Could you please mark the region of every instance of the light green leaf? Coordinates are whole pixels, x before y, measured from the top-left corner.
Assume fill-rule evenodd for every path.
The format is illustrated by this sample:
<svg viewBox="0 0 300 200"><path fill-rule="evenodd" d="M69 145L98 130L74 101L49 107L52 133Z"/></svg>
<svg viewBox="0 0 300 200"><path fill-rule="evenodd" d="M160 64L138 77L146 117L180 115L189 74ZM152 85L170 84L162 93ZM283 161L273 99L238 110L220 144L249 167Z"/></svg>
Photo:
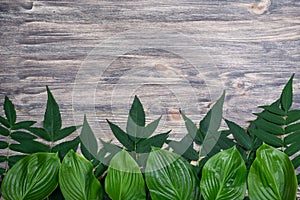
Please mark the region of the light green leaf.
<svg viewBox="0 0 300 200"><path fill-rule="evenodd" d="M293 165L288 156L284 153L268 145L264 144L257 150L256 158L250 168L248 179L248 186L249 198L252 200L296 200L297 185L297 181Z"/></svg>
<svg viewBox="0 0 300 200"><path fill-rule="evenodd" d="M144 181L143 177L138 165L135 161L129 154L125 149L116 154L111 160L105 181L105 190L109 196L113 200L139 200L146 199L146 193Z"/></svg>
<svg viewBox="0 0 300 200"><path fill-rule="evenodd" d="M282 107L282 108L285 112L286 114L290 108L292 104L293 98L293 90L292 86L293 82L294 74L293 74L285 86L283 90L281 95L280 100Z"/></svg>
<svg viewBox="0 0 300 200"><path fill-rule="evenodd" d="M5 96L4 107L5 114L8 122L11 128L12 128L16 121L16 112L15 108L13 104L9 99L7 96Z"/></svg>
<svg viewBox="0 0 300 200"><path fill-rule="evenodd" d="M5 200L40 200L45 198L51 194L54 191L58 184L58 174L60 165L60 161L57 154L51 153L37 153L26 156L22 159L13 166L7 173L3 180L2 185L2 195Z"/></svg>
<svg viewBox="0 0 300 200"><path fill-rule="evenodd" d="M199 181L191 165L185 160L178 155L174 153L161 149L153 148L153 149L148 158L145 176L147 185L149 189L152 200L184 200L199 199Z"/></svg>
<svg viewBox="0 0 300 200"><path fill-rule="evenodd" d="M71 149L64 158L59 172L59 184L63 195L66 200L101 200L103 197L103 190L99 182L96 178L93 173L93 164L81 156L77 154Z"/></svg>
<svg viewBox="0 0 300 200"><path fill-rule="evenodd" d="M247 172L245 164L241 156L236 147L232 147L231 149L225 150L216 154L207 161L202 170L202 178L200 183L201 193L205 200L243 200L246 192L246 178Z"/></svg>

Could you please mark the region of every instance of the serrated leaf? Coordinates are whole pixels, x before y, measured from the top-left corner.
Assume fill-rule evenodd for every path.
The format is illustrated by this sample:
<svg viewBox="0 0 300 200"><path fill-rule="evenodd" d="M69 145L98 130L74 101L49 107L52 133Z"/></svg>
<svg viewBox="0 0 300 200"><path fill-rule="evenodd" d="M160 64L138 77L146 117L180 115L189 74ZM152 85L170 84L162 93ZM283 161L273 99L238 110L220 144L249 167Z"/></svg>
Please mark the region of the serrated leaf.
<svg viewBox="0 0 300 200"><path fill-rule="evenodd" d="M20 131L16 131L12 133L11 134L11 138L16 141L21 142L25 140L32 140L36 139L36 136L33 135L26 132Z"/></svg>
<svg viewBox="0 0 300 200"><path fill-rule="evenodd" d="M268 145L264 144L257 150L256 157L250 169L248 177L248 187L249 199L254 200L292 200L296 199L297 185L297 181L296 177L292 163L287 155L280 151Z"/></svg>
<svg viewBox="0 0 300 200"><path fill-rule="evenodd" d="M10 134L10 131L7 129L1 126L0 127L0 135L7 136Z"/></svg>
<svg viewBox="0 0 300 200"><path fill-rule="evenodd" d="M169 200L171 199L182 200L199 199L199 181L191 165L187 161L183 159L178 155L174 153L161 149L154 148L149 155L146 167L146 174L145 172L146 183L149 189L152 200Z"/></svg>
<svg viewBox="0 0 300 200"><path fill-rule="evenodd" d="M168 131L168 132L156 135L150 138L143 140L142 140L136 144L136 152L139 153L147 153L151 151L151 147L157 147L161 148L166 141L171 131Z"/></svg>
<svg viewBox="0 0 300 200"><path fill-rule="evenodd" d="M280 125L284 125L286 122L282 116L277 115L265 110L266 111L264 111L260 113L255 113L253 114L264 119L265 120L270 122L274 124Z"/></svg>
<svg viewBox="0 0 300 200"><path fill-rule="evenodd" d="M110 163L105 181L105 190L111 199L116 200L123 200L142 199L146 199L146 193L144 181L143 177L138 165L135 161L124 148L123 150L118 153L112 158Z"/></svg>
<svg viewBox="0 0 300 200"><path fill-rule="evenodd" d="M122 129L108 120L107 121L114 135L122 145L123 145L130 151L134 151L135 147L134 149L134 143Z"/></svg>
<svg viewBox="0 0 300 200"><path fill-rule="evenodd" d="M285 132L281 126L274 124L265 120L261 118L259 118L251 122L254 123L258 128L275 135L281 135L285 134Z"/></svg>
<svg viewBox="0 0 300 200"><path fill-rule="evenodd" d="M54 135L54 140L55 142L65 138L67 137L77 130L77 127L75 126L69 126L71 127L66 127L56 132L55 137Z"/></svg>
<svg viewBox="0 0 300 200"><path fill-rule="evenodd" d="M180 111L181 114L185 122L185 126L187 130L189 135L193 138L193 140L197 141L197 143L201 143L203 142L203 138L201 133L199 133L198 129L195 123L191 122L193 121L187 117L184 113Z"/></svg>
<svg viewBox="0 0 300 200"><path fill-rule="evenodd" d="M77 154L71 149L64 158L62 162L61 167L59 173L59 184L63 195L66 200L91 200L89 199L97 200L101 200L103 197L103 190L99 182L96 178L93 173L93 164L81 156Z"/></svg>
<svg viewBox="0 0 300 200"><path fill-rule="evenodd" d="M62 125L61 115L60 112L59 107L50 90L47 85L46 90L47 88L47 96L48 96L46 109L44 117L43 126L43 127L46 131L50 137L50 138L53 143L56 132L60 130Z"/></svg>
<svg viewBox="0 0 300 200"><path fill-rule="evenodd" d="M4 107L5 114L10 127L13 127L14 123L15 125L16 119L16 112L15 108L13 104L9 99L7 96L5 96Z"/></svg>
<svg viewBox="0 0 300 200"><path fill-rule="evenodd" d="M6 120L8 119L6 119L1 116L0 117L0 123L5 126L5 127L10 128L10 125L8 121Z"/></svg>
<svg viewBox="0 0 300 200"><path fill-rule="evenodd" d="M295 74L293 74L285 86L282 92L280 99L281 104L282 108L285 112L286 114L290 108L292 104L293 98L293 90L292 86L294 75Z"/></svg>
<svg viewBox="0 0 300 200"><path fill-rule="evenodd" d="M251 128L248 130L255 135L260 139L265 142L273 146L278 147L282 147L283 145L283 141L277 137L263 130Z"/></svg>
<svg viewBox="0 0 300 200"><path fill-rule="evenodd" d="M8 143L4 141L0 141L0 149L4 149L8 147Z"/></svg>
<svg viewBox="0 0 300 200"><path fill-rule="evenodd" d="M243 200L246 192L246 180L247 172L246 167L242 158L236 147L231 147L233 148L220 152L209 159L204 166L202 170L202 176L200 184L201 192L205 200Z"/></svg>
<svg viewBox="0 0 300 200"><path fill-rule="evenodd" d="M225 119L225 121L234 137L238 143L242 145L242 146L248 150L252 149L253 144L251 139L247 132L241 127L235 123L231 121Z"/></svg>
<svg viewBox="0 0 300 200"><path fill-rule="evenodd" d="M21 121L23 122L19 122L15 124L14 125L12 128L12 130L27 129L36 123L36 121Z"/></svg>
<svg viewBox="0 0 300 200"><path fill-rule="evenodd" d="M292 124L288 126L285 128L285 132L286 134L289 133L293 132L300 131L300 122L298 123Z"/></svg>
<svg viewBox="0 0 300 200"><path fill-rule="evenodd" d="M74 151L76 151L78 148L78 144L79 146L80 141L79 137L77 137L72 140L60 143L53 147L52 151L54 152L58 152L59 154L59 156L62 160L68 152L68 151L72 149Z"/></svg>
<svg viewBox="0 0 300 200"><path fill-rule="evenodd" d="M132 119L138 126L144 127L145 125L145 114L144 109L142 104L137 96L136 95L130 109L129 115L128 117Z"/></svg>
<svg viewBox="0 0 300 200"><path fill-rule="evenodd" d="M33 200L40 200L45 198L51 194L54 191L58 184L58 173L60 165L60 161L56 154L50 153L37 153L25 157L17 163L8 171L3 180L1 189L4 200L28 199Z"/></svg>
<svg viewBox="0 0 300 200"><path fill-rule="evenodd" d="M46 145L42 143L35 141L25 140L18 144L12 144L10 145L10 149L18 152L25 153L29 153L44 152L49 152L49 146Z"/></svg>
<svg viewBox="0 0 300 200"><path fill-rule="evenodd" d="M200 128L201 132L205 133L205 137L203 141L203 144L200 151L200 155L203 156L207 155L210 152L217 142L220 136L220 134L218 130L220 127L222 118L223 106L225 95L225 90L222 95L209 111L208 113L200 123Z"/></svg>
<svg viewBox="0 0 300 200"><path fill-rule="evenodd" d="M50 135L46 132L44 128L31 127L27 129L29 131L35 135L49 142L51 141L51 139Z"/></svg>

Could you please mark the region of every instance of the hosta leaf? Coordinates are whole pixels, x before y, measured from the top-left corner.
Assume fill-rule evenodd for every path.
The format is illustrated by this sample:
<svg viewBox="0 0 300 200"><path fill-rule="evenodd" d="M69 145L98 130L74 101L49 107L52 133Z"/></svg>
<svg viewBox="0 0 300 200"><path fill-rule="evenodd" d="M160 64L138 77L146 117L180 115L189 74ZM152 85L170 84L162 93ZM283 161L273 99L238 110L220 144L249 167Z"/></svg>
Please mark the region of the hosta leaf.
<svg viewBox="0 0 300 200"><path fill-rule="evenodd" d="M50 136L51 141L54 141L55 133L61 129L62 123L61 116L60 112L59 107L50 90L47 85L46 90L47 88L47 94L48 96L46 109L44 117L43 126L43 127Z"/></svg>
<svg viewBox="0 0 300 200"><path fill-rule="evenodd" d="M58 141L64 138L65 138L70 135L77 130L77 127L75 126L69 126L71 127L67 127L60 130L56 132L56 133L54 137L54 141Z"/></svg>
<svg viewBox="0 0 300 200"><path fill-rule="evenodd" d="M8 143L4 141L0 141L0 149L4 149L8 147Z"/></svg>
<svg viewBox="0 0 300 200"><path fill-rule="evenodd" d="M89 152L94 155L98 154L97 153L98 148L98 144L93 132L87 120L86 115L84 116L84 120L80 135L80 139L81 141Z"/></svg>
<svg viewBox="0 0 300 200"><path fill-rule="evenodd" d="M137 96L135 96L134 99L133 103L130 110L128 118L130 118L139 126L144 127L145 125L145 113L142 104Z"/></svg>
<svg viewBox="0 0 300 200"><path fill-rule="evenodd" d="M15 124L14 125L12 128L13 130L26 129L27 129L36 123L36 121L21 121L23 122L19 122Z"/></svg>
<svg viewBox="0 0 300 200"><path fill-rule="evenodd" d="M33 135L26 132L20 131L16 131L11 134L11 138L15 140L15 141L22 142L24 140L33 140L37 137Z"/></svg>
<svg viewBox="0 0 300 200"><path fill-rule="evenodd" d="M243 200L246 192L246 178L247 172L246 167L242 158L236 147L232 147L231 149L225 150L216 154L207 161L202 170L202 178L200 183L201 193L205 200Z"/></svg>
<svg viewBox="0 0 300 200"><path fill-rule="evenodd" d="M230 130L234 137L237 141L240 144L248 150L252 149L252 141L250 137L246 131L241 127L235 123L231 121L227 120L225 120Z"/></svg>
<svg viewBox="0 0 300 200"><path fill-rule="evenodd" d="M7 119L6 119L1 116L0 117L0 123L5 126L5 127L10 128L10 125Z"/></svg>
<svg viewBox="0 0 300 200"><path fill-rule="evenodd" d="M138 165L132 157L124 149L118 153L112 158L110 163L105 181L105 190L109 196L113 200L125 200L146 199L146 191L143 177Z"/></svg>
<svg viewBox="0 0 300 200"><path fill-rule="evenodd" d="M213 106L209 111L208 113L200 123L200 130L205 134L205 138L204 138L202 147L200 153L201 157L206 155L210 152L217 142L220 136L220 134L218 130L220 127L222 118L223 106L225 96L225 92L224 91L222 95L220 98Z"/></svg>
<svg viewBox="0 0 300 200"><path fill-rule="evenodd" d="M7 96L5 96L4 107L5 114L8 122L11 128L15 124L16 120L16 112L15 108L13 104L9 99Z"/></svg>
<svg viewBox="0 0 300 200"><path fill-rule="evenodd" d="M293 82L294 74L293 74L285 86L283 90L281 95L280 100L282 107L282 108L285 112L286 114L290 108L292 104L293 98L292 84Z"/></svg>
<svg viewBox="0 0 300 200"><path fill-rule="evenodd" d="M249 198L252 200L292 200L296 199L297 185L297 181L296 177L292 163L289 158L286 154L268 145L263 144L257 151L255 160L250 168L248 179L248 186Z"/></svg>
<svg viewBox="0 0 300 200"><path fill-rule="evenodd" d="M163 145L166 141L169 135L170 131L168 131L168 132L156 135L148 139L142 140L138 143L137 142L136 148L137 146L136 151L138 153L146 153L151 151L151 147L159 147L159 148L163 146Z"/></svg>
<svg viewBox="0 0 300 200"><path fill-rule="evenodd" d="M147 185L149 189L151 196L153 200L182 200L199 199L199 182L195 172L192 167L187 161L183 159L178 155L174 153L165 150L154 148L148 158L145 176Z"/></svg>
<svg viewBox="0 0 300 200"><path fill-rule="evenodd" d="M122 145L123 145L130 151L134 151L134 143L122 129L108 120L107 121L114 135Z"/></svg>
<svg viewBox="0 0 300 200"><path fill-rule="evenodd" d="M49 152L49 146L46 145L42 143L35 141L28 140L24 140L19 144L12 144L10 145L10 149L18 152L27 153L45 152Z"/></svg>
<svg viewBox="0 0 300 200"><path fill-rule="evenodd" d="M70 149L73 149L71 150L76 151L80 142L80 141L79 137L77 137L72 140L63 142L54 146L52 150L53 152L57 152L59 153L59 157L62 159L67 154Z"/></svg>
<svg viewBox="0 0 300 200"><path fill-rule="evenodd" d="M60 165L60 162L57 154L51 153L36 153L25 157L14 165L7 173L3 180L2 185L2 195L5 200L23 200L27 199L34 200L40 200L45 198L51 194L58 185L58 173Z"/></svg>
<svg viewBox="0 0 300 200"><path fill-rule="evenodd" d="M7 129L1 126L0 127L0 135L7 136L10 134L10 131Z"/></svg>
<svg viewBox="0 0 300 200"><path fill-rule="evenodd" d="M285 121L283 117L279 115L277 115L265 110L266 111L264 111L260 113L255 113L253 114L259 117L263 118L263 119L275 124L282 125L286 124L285 123Z"/></svg>
<svg viewBox="0 0 300 200"><path fill-rule="evenodd" d="M249 128L249 131L255 135L260 139L265 142L273 146L278 147L282 147L283 145L283 141L277 137L263 130L251 128Z"/></svg>
<svg viewBox="0 0 300 200"><path fill-rule="evenodd" d="M103 197L103 190L99 182L96 178L93 173L93 164L81 156L77 154L71 149L64 158L62 162L59 174L59 182L62 194L66 200L101 200Z"/></svg>

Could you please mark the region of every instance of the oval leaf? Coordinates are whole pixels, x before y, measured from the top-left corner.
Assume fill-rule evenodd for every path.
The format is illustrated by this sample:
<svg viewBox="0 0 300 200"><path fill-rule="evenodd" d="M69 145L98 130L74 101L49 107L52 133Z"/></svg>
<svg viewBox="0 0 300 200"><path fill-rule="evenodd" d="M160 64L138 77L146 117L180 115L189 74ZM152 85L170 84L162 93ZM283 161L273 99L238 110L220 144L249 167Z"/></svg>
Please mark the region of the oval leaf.
<svg viewBox="0 0 300 200"><path fill-rule="evenodd" d="M289 158L286 154L268 145L264 144L257 150L256 158L254 161L250 169L248 179L248 186L249 198L252 200L292 200L296 199L297 185L297 181L296 177L292 163Z"/></svg>
<svg viewBox="0 0 300 200"><path fill-rule="evenodd" d="M146 194L144 180L138 165L135 161L129 154L128 152L123 149L123 150L116 154L111 160L106 179L105 180L105 189L110 198L114 200L125 200L142 199L146 199Z"/></svg>
<svg viewBox="0 0 300 200"><path fill-rule="evenodd" d="M62 162L59 174L59 182L62 194L66 200L99 200L103 198L103 190L99 182L96 178L93 173L93 164L81 156L77 154L72 150L70 150L65 157Z"/></svg>
<svg viewBox="0 0 300 200"><path fill-rule="evenodd" d="M174 153L165 150L159 149L154 148L152 152L149 155L146 167L146 172L145 176L147 185L150 191L151 198L154 200L182 200L199 199L199 182L195 172L192 167L187 161L183 159L178 155Z"/></svg>
<svg viewBox="0 0 300 200"><path fill-rule="evenodd" d="M247 172L246 167L242 158L235 146L227 150L221 152L215 155L208 160L204 166L202 172L202 178L200 183L201 193L205 200L240 200L244 199L245 194L246 190L246 176Z"/></svg>
<svg viewBox="0 0 300 200"><path fill-rule="evenodd" d="M8 172L4 178L2 184L2 195L5 200L23 200L27 199L34 200L40 200L45 198L51 194L54 191L58 184L58 174L60 165L60 161L57 154L53 153L36 153L27 156L22 159L13 166Z"/></svg>

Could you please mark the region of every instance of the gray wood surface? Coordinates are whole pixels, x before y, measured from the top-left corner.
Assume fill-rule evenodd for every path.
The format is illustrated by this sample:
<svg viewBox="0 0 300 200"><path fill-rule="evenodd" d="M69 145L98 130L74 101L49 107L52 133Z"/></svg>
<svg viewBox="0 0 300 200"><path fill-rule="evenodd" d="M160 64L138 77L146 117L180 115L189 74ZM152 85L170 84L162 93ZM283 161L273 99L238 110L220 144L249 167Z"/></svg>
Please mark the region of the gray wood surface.
<svg viewBox="0 0 300 200"><path fill-rule="evenodd" d="M226 97L224 108L225 117L245 127L248 121L255 117L250 113L258 111L256 106L270 103L278 98L283 86L292 74L296 73L294 83L294 108L300 108L300 0L264 0L260 1L248 0L164 0L98 1L94 0L54 1L0 0L0 94L1 106L6 94L16 105L19 119L29 119L41 122L46 102L46 94L45 85L49 85L60 106L65 125L80 124L85 113L97 136L107 139L112 136L104 119L108 118L124 127L129 107L134 95L138 95L145 107L149 120L154 119L162 114L162 121L158 131L173 130L171 137L180 138L185 131L178 112L179 107L197 123L225 89Z"/></svg>

